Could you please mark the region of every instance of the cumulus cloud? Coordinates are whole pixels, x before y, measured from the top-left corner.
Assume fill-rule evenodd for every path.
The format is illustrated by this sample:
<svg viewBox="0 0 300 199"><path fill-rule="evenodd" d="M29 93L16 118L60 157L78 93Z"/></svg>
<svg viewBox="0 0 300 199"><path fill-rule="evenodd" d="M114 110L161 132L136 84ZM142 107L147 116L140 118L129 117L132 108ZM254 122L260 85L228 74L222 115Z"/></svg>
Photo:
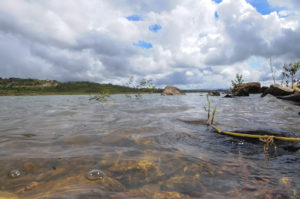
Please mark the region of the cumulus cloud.
<svg viewBox="0 0 300 199"><path fill-rule="evenodd" d="M300 38L299 15L300 3L296 0L279 1L275 0L266 0L271 7L283 7L285 9L263 14L254 5L245 0L225 0L221 1L205 0L194 1L190 0L181 1L177 0L118 0L106 1L102 0L78 1L69 0L37 1L11 0L0 2L0 56L1 60L0 73L2 77L31 77L45 79L56 79L62 81L82 80L123 84L132 76L139 78L152 78L159 87L171 84L184 88L224 88L230 86L230 79L234 78L236 72L242 73L248 81L263 81L267 83L271 78L269 70L268 60L272 55L274 62L275 72L279 79L281 65L287 62L300 59L300 48L297 44Z"/></svg>

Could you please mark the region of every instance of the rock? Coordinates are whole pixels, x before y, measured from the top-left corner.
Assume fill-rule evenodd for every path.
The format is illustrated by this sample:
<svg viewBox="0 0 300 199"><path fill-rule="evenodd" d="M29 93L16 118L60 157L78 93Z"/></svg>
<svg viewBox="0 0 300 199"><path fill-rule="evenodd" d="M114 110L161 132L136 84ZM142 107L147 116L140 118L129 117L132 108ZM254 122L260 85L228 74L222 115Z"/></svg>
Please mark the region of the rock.
<svg viewBox="0 0 300 199"><path fill-rule="evenodd" d="M261 86L260 82L249 82L247 83L243 83L241 86L249 90L247 91L251 94L260 93L261 91Z"/></svg>
<svg viewBox="0 0 300 199"><path fill-rule="evenodd" d="M298 91L300 91L300 88L297 86L293 85L293 90Z"/></svg>
<svg viewBox="0 0 300 199"><path fill-rule="evenodd" d="M208 95L211 96L220 96L220 92L216 91L211 91L213 92L208 92Z"/></svg>
<svg viewBox="0 0 300 199"><path fill-rule="evenodd" d="M298 102L300 102L300 92L298 91L293 94L285 96L283 96L277 97L281 99L288 100Z"/></svg>
<svg viewBox="0 0 300 199"><path fill-rule="evenodd" d="M107 190L114 192L119 192L124 191L126 190L125 186L118 181L112 178L108 177L104 177L104 178L100 180L100 184Z"/></svg>
<svg viewBox="0 0 300 199"><path fill-rule="evenodd" d="M241 84L236 88L232 91L233 95L236 96L249 96L250 93L256 94L254 93L260 93L261 91L261 86L260 82L247 82L249 83L245 83Z"/></svg>
<svg viewBox="0 0 300 199"><path fill-rule="evenodd" d="M0 191L0 199L18 199L18 196L12 193L11 193L4 191Z"/></svg>
<svg viewBox="0 0 300 199"><path fill-rule="evenodd" d="M161 189L164 191L174 191L178 192L182 194L186 194L192 197L199 198L203 198L203 192L206 190L200 181L200 177L198 173L198 175L192 176L176 176L172 177L162 184Z"/></svg>
<svg viewBox="0 0 300 199"><path fill-rule="evenodd" d="M263 93L270 87L264 86L262 87L261 88L261 93Z"/></svg>
<svg viewBox="0 0 300 199"><path fill-rule="evenodd" d="M233 96L249 96L249 90L245 87L241 87L237 89L233 92Z"/></svg>
<svg viewBox="0 0 300 199"><path fill-rule="evenodd" d="M163 95L184 95L184 93L182 91L175 87L171 86L166 86L163 91L162 94Z"/></svg>
<svg viewBox="0 0 300 199"><path fill-rule="evenodd" d="M161 191L158 185L146 185L138 189L133 189L128 191L131 193L136 197L129 197L131 198L135 198L138 196L145 196L140 198L147 198L162 199L166 199L187 198L191 198L186 195L184 195L178 192L172 191Z"/></svg>
<svg viewBox="0 0 300 199"><path fill-rule="evenodd" d="M232 98L232 95L231 94L227 94L223 97L226 98Z"/></svg>
<svg viewBox="0 0 300 199"><path fill-rule="evenodd" d="M277 97L278 96L285 96L290 95L294 93L294 90L290 88L278 85L279 84L274 84L276 85L271 85L270 88L269 88L263 93L261 97L263 97L268 94L270 94Z"/></svg>

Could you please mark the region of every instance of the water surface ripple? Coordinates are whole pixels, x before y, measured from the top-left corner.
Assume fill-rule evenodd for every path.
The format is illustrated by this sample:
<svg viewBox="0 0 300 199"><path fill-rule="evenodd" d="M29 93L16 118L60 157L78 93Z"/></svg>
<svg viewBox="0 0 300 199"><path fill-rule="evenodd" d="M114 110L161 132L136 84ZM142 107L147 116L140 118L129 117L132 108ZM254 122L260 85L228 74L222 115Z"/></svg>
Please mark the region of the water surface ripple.
<svg viewBox="0 0 300 199"><path fill-rule="evenodd" d="M300 143L277 143L276 152L273 147L268 154L264 153L262 142L220 135L208 126L202 124L207 114L204 109L207 104L205 95L195 93L179 96L143 95L141 99L130 99L123 95L113 95L105 102L89 101L90 96L14 96L0 97L0 195L11 194L20 198L161 198L300 198ZM257 94L249 97L234 98L210 97L212 106L217 106L216 124L224 130L253 133L273 133L277 135L300 137L300 106L268 96L261 98ZM87 178L92 172L93 178Z"/></svg>

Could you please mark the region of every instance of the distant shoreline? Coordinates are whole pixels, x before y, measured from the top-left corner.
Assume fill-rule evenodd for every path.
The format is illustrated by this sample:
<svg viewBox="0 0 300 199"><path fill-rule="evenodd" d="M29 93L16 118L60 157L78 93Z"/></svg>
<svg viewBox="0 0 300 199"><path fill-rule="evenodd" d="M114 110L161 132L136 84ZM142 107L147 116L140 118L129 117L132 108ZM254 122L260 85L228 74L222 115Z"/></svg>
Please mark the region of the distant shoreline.
<svg viewBox="0 0 300 199"><path fill-rule="evenodd" d="M142 86L138 85L133 85L129 86L108 84L101 84L93 82L84 81L66 82L61 82L54 80L25 79L19 78L0 78L0 96L29 96L52 95L93 95L110 94L108 95L117 94L129 94L158 93L162 93L163 89L162 88L148 87L145 85ZM189 93L201 93L215 91L224 92L224 89L216 89L212 90L208 89L186 89L182 92Z"/></svg>
<svg viewBox="0 0 300 199"><path fill-rule="evenodd" d="M76 93L60 92L62 93L59 92L55 93L0 93L0 97L3 96L45 96L62 95L101 95L101 93ZM137 94L137 92L130 92L132 93L125 92L121 92L119 93L110 93L110 95L125 94ZM206 93L211 91L183 91L186 93ZM142 94L161 94L160 92L150 93L144 92L146 93L139 93Z"/></svg>

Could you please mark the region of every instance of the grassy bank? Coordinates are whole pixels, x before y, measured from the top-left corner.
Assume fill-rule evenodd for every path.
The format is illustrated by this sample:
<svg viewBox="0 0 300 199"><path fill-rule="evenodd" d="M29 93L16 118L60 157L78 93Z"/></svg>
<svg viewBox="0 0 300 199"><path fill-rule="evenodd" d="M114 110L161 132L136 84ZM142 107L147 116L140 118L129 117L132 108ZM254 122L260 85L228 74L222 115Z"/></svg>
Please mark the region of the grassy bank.
<svg viewBox="0 0 300 199"><path fill-rule="evenodd" d="M141 93L146 93L150 90L146 88L133 88L124 86L109 84L102 84L91 82L61 82L53 80L53 81L33 79L9 78L7 79L0 79L0 96L30 95L69 95L92 94L98 94L104 92L108 92L111 94L123 94L136 93L140 92ZM155 89L154 92L161 92L161 89Z"/></svg>

